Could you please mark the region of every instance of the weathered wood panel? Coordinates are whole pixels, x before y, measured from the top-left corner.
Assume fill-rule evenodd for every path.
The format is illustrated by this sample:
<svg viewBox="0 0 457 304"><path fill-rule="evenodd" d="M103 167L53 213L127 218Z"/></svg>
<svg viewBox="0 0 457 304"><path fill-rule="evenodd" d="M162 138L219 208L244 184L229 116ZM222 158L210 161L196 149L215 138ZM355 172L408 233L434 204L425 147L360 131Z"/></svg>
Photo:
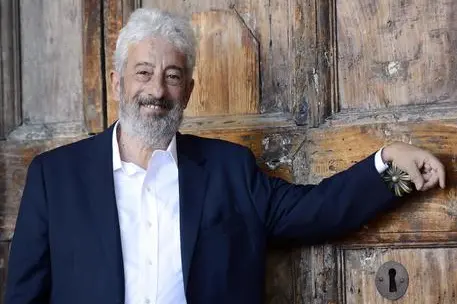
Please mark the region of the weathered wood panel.
<svg viewBox="0 0 457 304"><path fill-rule="evenodd" d="M320 122L313 121L316 116L313 100L318 100L319 93L323 93L319 89L319 76L316 68L317 64L316 54L317 54L318 41L316 33L317 31L317 14L314 0L292 1L290 26L291 36L290 42L291 44L291 65L292 69L291 74L291 100L293 101L292 110L295 120L298 125L304 125L308 123L314 126Z"/></svg>
<svg viewBox="0 0 457 304"><path fill-rule="evenodd" d="M96 133L102 131L104 127L104 85L103 81L104 77L102 49L102 36L101 34L103 30L102 25L102 3L98 0L83 0L84 7L83 22L84 26L83 30L84 44L83 66L84 92L84 115L87 128L89 133Z"/></svg>
<svg viewBox="0 0 457 304"><path fill-rule="evenodd" d="M8 262L9 250L10 242L7 242L3 241L1 242L0 243L0 304L4 304L4 296L6 285L7 270Z"/></svg>
<svg viewBox="0 0 457 304"><path fill-rule="evenodd" d="M336 47L335 8L335 0L314 1L310 0L291 1L291 35L292 52L290 54L292 63L291 94L296 123L302 125L306 123L312 127L316 127L323 123L327 117L338 111L338 102L335 61L336 57Z"/></svg>
<svg viewBox="0 0 457 304"><path fill-rule="evenodd" d="M437 189L424 193L418 193L407 198L392 212L379 216L376 221L369 223L362 231L348 242L352 244L377 241L373 235L379 235L386 242L432 242L434 236L432 232L439 233L450 242L456 242L457 222L457 120L445 120L411 123L362 125L358 126L349 126L337 129L333 128L314 130L308 134L308 139L305 145L310 165L309 182L317 182L324 177L330 176L347 168L354 163L375 152L386 143L396 140L407 142L429 150L440 158L447 167L447 188L443 190Z"/></svg>
<svg viewBox="0 0 457 304"><path fill-rule="evenodd" d="M447 101L455 102L457 98L457 37L457 2L446 0L406 0L402 1L392 0L383 1L361 0L337 1L337 5L340 103L342 108L350 108L365 109L389 107L408 104L417 104Z"/></svg>
<svg viewBox="0 0 457 304"><path fill-rule="evenodd" d="M19 18L19 6L18 1L12 0L0 0L0 91L0 139L5 138L9 132L21 123L20 82L20 46L19 41L20 37Z"/></svg>
<svg viewBox="0 0 457 304"><path fill-rule="evenodd" d="M230 114L254 114L259 112L259 58L257 42L248 29L237 14L227 11L211 11L192 14L192 22L197 33L198 47L194 77L195 81L195 87L188 107L185 112L185 116L202 116Z"/></svg>
<svg viewBox="0 0 457 304"><path fill-rule="evenodd" d="M36 124L75 121L83 121L83 94L82 67L83 61L82 0L64 0L60 1L48 0L39 0L35 1L20 1L21 21L22 72L23 85L22 89L23 118L25 124Z"/></svg>
<svg viewBox="0 0 457 304"><path fill-rule="evenodd" d="M104 0L103 8L104 16L104 32L105 72L107 112L107 121L108 125L118 119L117 113L118 111L118 102L113 98L110 77L110 72L114 70L114 53L115 51L117 38L123 24L123 2L118 0Z"/></svg>
<svg viewBox="0 0 457 304"><path fill-rule="evenodd" d="M405 295L394 303L403 304L431 303L444 304L452 304L457 303L457 248L418 248L414 249L379 249L349 250L345 252L345 263L344 276L346 284L344 289L345 295L345 303L352 304L363 304L367 303L374 304L387 304L393 302L383 298L378 292L375 285L376 273L381 265L388 261L395 261L400 263L405 267L408 272L409 278L409 286Z"/></svg>
<svg viewBox="0 0 457 304"><path fill-rule="evenodd" d="M308 278L303 278L300 274L300 263L303 259L301 258L303 255L300 249L288 250L270 249L267 256L266 282L265 299L265 304L292 304L304 303L311 304L308 302L300 302L299 299L304 295L300 295L301 291L296 288L300 280L305 280Z"/></svg>
<svg viewBox="0 0 457 304"><path fill-rule="evenodd" d="M28 167L34 156L45 151L83 138L84 136L66 138L30 141L0 141L0 174L3 178L0 181L0 241L10 240L14 230L18 208L21 198Z"/></svg>

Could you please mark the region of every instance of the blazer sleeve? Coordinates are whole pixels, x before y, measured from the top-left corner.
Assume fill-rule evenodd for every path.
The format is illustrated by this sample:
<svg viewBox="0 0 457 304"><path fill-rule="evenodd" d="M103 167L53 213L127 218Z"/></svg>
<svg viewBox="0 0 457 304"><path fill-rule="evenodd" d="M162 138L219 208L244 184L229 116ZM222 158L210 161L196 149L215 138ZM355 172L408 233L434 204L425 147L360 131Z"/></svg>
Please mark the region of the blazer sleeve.
<svg viewBox="0 0 457 304"><path fill-rule="evenodd" d="M5 297L5 304L49 303L51 281L49 247L48 234L48 217L45 188L44 183L42 165L39 158L35 158L29 167L24 190L20 206L14 234L11 245L8 268Z"/></svg>
<svg viewBox="0 0 457 304"><path fill-rule="evenodd" d="M303 243L311 243L322 242L359 228L378 213L387 209L393 205L395 197L388 189L374 165L374 154L344 171L323 180L317 185L297 185L289 183L279 178L272 178L261 171L257 165L254 157L251 152L247 165L247 176L251 176L248 182L251 196L251 200L266 230L267 236L276 241L284 241L291 240Z"/></svg>

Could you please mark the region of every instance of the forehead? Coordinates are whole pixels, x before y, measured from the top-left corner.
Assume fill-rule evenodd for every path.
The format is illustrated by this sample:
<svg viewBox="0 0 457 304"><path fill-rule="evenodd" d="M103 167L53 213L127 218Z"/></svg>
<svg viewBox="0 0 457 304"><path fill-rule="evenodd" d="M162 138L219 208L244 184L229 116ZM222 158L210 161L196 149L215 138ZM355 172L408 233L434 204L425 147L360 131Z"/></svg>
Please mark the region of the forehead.
<svg viewBox="0 0 457 304"><path fill-rule="evenodd" d="M139 62L148 62L155 66L160 66L164 68L168 66L177 66L184 69L186 62L186 56L168 41L162 38L148 38L129 46L128 57L128 65L133 66Z"/></svg>

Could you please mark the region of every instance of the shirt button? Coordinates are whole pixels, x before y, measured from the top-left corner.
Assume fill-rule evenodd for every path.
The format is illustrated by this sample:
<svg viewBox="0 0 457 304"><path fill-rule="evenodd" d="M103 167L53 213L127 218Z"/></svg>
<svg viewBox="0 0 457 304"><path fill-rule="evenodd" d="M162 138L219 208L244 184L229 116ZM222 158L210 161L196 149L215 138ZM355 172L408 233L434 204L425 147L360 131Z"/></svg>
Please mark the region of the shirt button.
<svg viewBox="0 0 457 304"><path fill-rule="evenodd" d="M147 262L150 267L152 264L152 262L149 258Z"/></svg>
<svg viewBox="0 0 457 304"><path fill-rule="evenodd" d="M151 300L150 302L150 299L145 299L145 304L150 304Z"/></svg>

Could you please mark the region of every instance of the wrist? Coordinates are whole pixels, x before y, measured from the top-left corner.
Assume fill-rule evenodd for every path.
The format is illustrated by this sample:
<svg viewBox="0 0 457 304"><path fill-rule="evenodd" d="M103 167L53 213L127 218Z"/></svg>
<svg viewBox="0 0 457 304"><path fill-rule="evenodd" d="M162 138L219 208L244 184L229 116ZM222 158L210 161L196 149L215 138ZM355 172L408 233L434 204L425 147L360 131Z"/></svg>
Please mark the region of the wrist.
<svg viewBox="0 0 457 304"><path fill-rule="evenodd" d="M381 155L382 161L385 163L389 163L393 161L392 152L394 144L390 144L386 146L382 149Z"/></svg>

